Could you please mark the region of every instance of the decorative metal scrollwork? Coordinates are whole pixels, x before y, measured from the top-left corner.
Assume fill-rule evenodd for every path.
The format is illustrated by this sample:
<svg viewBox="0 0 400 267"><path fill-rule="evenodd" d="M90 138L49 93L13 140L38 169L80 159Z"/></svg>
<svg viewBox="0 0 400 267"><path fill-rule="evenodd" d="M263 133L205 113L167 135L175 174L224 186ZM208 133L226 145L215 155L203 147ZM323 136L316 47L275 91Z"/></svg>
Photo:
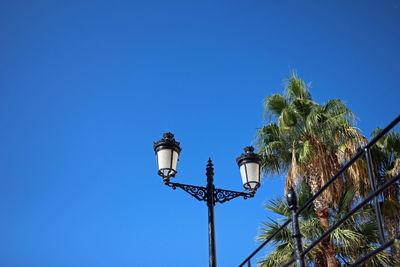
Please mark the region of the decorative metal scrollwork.
<svg viewBox="0 0 400 267"><path fill-rule="evenodd" d="M178 187L182 189L200 201L207 201L207 188L203 187L190 185L175 183L168 183L167 185L171 187L173 188L171 189L175 189Z"/></svg>
<svg viewBox="0 0 400 267"><path fill-rule="evenodd" d="M215 189L214 192L214 199L215 203L223 203L230 200L240 196L243 196L244 200L245 199L255 196L254 195L247 193L234 191L218 189Z"/></svg>
<svg viewBox="0 0 400 267"><path fill-rule="evenodd" d="M205 187L175 183L168 183L167 185L173 189L180 188L188 193L200 201L207 201L207 188ZM230 200L241 196L245 199L249 198L254 197L254 194L250 193L241 192L219 189L214 189L214 203L223 203Z"/></svg>

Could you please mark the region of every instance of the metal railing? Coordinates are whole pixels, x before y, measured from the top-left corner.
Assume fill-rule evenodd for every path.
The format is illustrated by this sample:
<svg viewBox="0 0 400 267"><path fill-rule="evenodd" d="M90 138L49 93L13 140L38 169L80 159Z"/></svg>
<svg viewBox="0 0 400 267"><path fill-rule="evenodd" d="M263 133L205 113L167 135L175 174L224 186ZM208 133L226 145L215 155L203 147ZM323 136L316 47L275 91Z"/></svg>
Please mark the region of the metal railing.
<svg viewBox="0 0 400 267"><path fill-rule="evenodd" d="M400 115L394 120L366 145L332 177L310 198L306 202L303 206L296 210L296 205L292 206L293 214L290 219L286 220L284 224L272 234L254 251L238 266L241 267L246 265L250 267L251 265L251 259L263 248L278 234L292 222L298 223L298 218L301 213L312 204L314 200L319 196L339 177L362 156L365 155L369 180L371 185L371 193L363 200L326 231L316 240L313 242L303 251L296 249L294 251L295 256L284 265L284 267L289 266L296 262L296 266L304 266L304 256L312 249L324 239L333 231L346 221L350 217L369 202L373 200L374 204L374 211L378 228L380 246L373 251L356 260L351 266L357 266L388 247L393 245L396 239L400 240L400 234L389 241L385 241L382 213L381 212L378 197L386 188L400 180L400 174L398 174L378 188L376 186L372 161L370 150L373 145L397 125L400 121ZM296 233L294 232L292 237L295 239L301 233Z"/></svg>

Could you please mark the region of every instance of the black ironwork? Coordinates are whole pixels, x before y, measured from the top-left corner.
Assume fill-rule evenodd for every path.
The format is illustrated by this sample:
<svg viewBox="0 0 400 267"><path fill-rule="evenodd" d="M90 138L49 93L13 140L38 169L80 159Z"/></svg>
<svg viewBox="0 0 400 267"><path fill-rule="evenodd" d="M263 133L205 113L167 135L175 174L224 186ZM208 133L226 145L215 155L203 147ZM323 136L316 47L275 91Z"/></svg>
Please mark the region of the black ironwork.
<svg viewBox="0 0 400 267"><path fill-rule="evenodd" d="M214 202L217 203L223 203L238 197L243 197L243 199L252 198L256 194L252 193L241 192L235 191L227 190L216 188L214 188ZM207 189L206 187L190 185L170 182L166 184L173 189L180 188L188 193L200 201L207 201Z"/></svg>
<svg viewBox="0 0 400 267"><path fill-rule="evenodd" d="M191 185L183 184L179 183L167 182L165 184L173 189L180 188L198 200L207 202L208 210L208 217L209 239L209 267L216 267L216 247L215 236L214 207L216 203L223 203L238 197L242 197L246 199L254 197L256 191L252 191L248 193L221 189L215 188L214 183L214 172L213 165L211 159L209 159L206 167L207 185L206 187Z"/></svg>
<svg viewBox="0 0 400 267"><path fill-rule="evenodd" d="M385 241L383 226L383 220L378 198L377 194L373 200L375 212L375 216L378 223L378 229L379 239L381 243L384 243ZM366 162L371 189L372 191L376 191L376 182L373 171L372 161L370 152L371 151L367 148L364 149L366 160Z"/></svg>
<svg viewBox="0 0 400 267"><path fill-rule="evenodd" d="M170 183L166 184L174 189L178 188L177 187L182 189L200 201L207 201L207 188L199 186L188 185L184 184L176 183Z"/></svg>
<svg viewBox="0 0 400 267"><path fill-rule="evenodd" d="M250 190L250 192L254 192L260 185L261 165L262 158L258 154L254 153L254 149L252 146L248 146L244 148L245 153L236 159L236 160L239 167L240 169L243 164L244 166L245 177L244 188ZM259 167L258 168L258 178L256 181L252 180L250 182L247 169L247 163L257 163Z"/></svg>
<svg viewBox="0 0 400 267"><path fill-rule="evenodd" d="M376 188L376 183L373 174L374 175L371 157L369 149L380 139L392 129L400 122L400 116L396 116L398 117L394 120L386 127L349 161L331 178L300 208L293 214L291 216L284 224L269 237L252 253L239 265L239 267L243 266L247 263L250 267L250 260L280 232L289 225L290 222L294 223L296 218L321 194L358 159L365 154L367 163L368 172L371 183L372 192L363 200L325 232L316 240L300 253L300 256L304 258L307 253L356 212L372 200L374 200L375 215L377 220L381 246L354 262L351 266L358 266L376 254L394 244L395 240L400 240L400 235L399 235L384 243L384 230L382 217L378 202L378 196L391 185L398 182L400 179L400 173L382 185L378 188ZM292 264L299 258L296 254L296 248L295 250L295 257L285 264L284 267ZM294 240L299 237L293 236ZM293 230L296 234L296 229Z"/></svg>
<svg viewBox="0 0 400 267"><path fill-rule="evenodd" d="M158 174L163 177L163 180L165 184L169 184L170 177L174 177L176 175L177 171L173 169L173 155L174 155L173 151L174 151L179 155L181 151L180 143L178 142L174 139L174 135L172 133L168 132L163 134L163 138L153 144L153 148L156 154L158 167L160 167L159 164L158 152L161 150L167 149L171 150L170 160L170 164L169 168L163 168L158 170ZM164 171L168 171L165 174Z"/></svg>
<svg viewBox="0 0 400 267"><path fill-rule="evenodd" d="M240 267L245 265L245 264L250 262L251 258L252 258L266 245L278 234L290 224L292 220L290 219L288 220L286 220L283 225L272 234L254 251L238 266Z"/></svg>
<svg viewBox="0 0 400 267"><path fill-rule="evenodd" d="M254 192L247 193L245 192L240 192L228 190L218 189L214 189L214 201L217 203L223 203L230 200L241 196L245 199L254 197Z"/></svg>
<svg viewBox="0 0 400 267"><path fill-rule="evenodd" d="M400 235L397 235L396 237L388 241L381 246L376 249L373 251L369 253L363 257L357 260L356 262L349 266L350 267L357 266L364 262L370 258L383 250L384 250L390 246L392 246L395 242L396 240L400 240Z"/></svg>
<svg viewBox="0 0 400 267"><path fill-rule="evenodd" d="M296 267L303 267L305 266L304 261L304 257L302 254L302 246L300 230L299 226L298 217L296 214L297 208L297 199L295 191L291 186L287 195L287 201L291 215L292 225L292 236L294 243L294 251L296 263Z"/></svg>
<svg viewBox="0 0 400 267"><path fill-rule="evenodd" d="M308 247L302 252L303 256L319 243L333 231L346 221L347 219L373 199L382 192L388 187L400 179L400 174L398 175L387 182L378 189L369 195L362 201L350 211L339 220L316 240Z"/></svg>
<svg viewBox="0 0 400 267"><path fill-rule="evenodd" d="M216 265L216 254L215 233L214 210L215 203L214 198L214 186L213 179L214 171L212 162L210 158L209 157L208 163L206 168L207 184L207 199L208 213L209 247L209 266L211 267L215 267Z"/></svg>
<svg viewBox="0 0 400 267"><path fill-rule="evenodd" d="M283 267L285 267L289 266L295 262L295 258L292 258L291 260L286 263Z"/></svg>
<svg viewBox="0 0 400 267"><path fill-rule="evenodd" d="M164 148L171 148L175 150L176 152L180 153L181 151L180 143L175 140L174 138L174 134L173 134L169 132L163 134L163 138L160 140L156 142L154 142L153 147L156 152Z"/></svg>

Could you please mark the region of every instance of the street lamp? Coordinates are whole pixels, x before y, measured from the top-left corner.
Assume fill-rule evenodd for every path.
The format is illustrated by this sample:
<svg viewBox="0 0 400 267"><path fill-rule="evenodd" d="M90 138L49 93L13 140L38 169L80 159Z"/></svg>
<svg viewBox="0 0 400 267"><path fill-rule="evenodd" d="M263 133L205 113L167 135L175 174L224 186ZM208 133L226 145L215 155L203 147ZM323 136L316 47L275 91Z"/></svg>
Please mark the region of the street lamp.
<svg viewBox="0 0 400 267"><path fill-rule="evenodd" d="M154 143L154 149L157 158L158 172L166 185L175 189L178 187L182 189L198 200L207 202L208 209L209 243L209 267L216 267L215 229L214 218L214 209L215 203L223 203L237 197L241 196L245 199L254 197L255 194L260 185L261 167L261 157L254 153L254 148L250 146L244 149L245 153L241 154L236 160L239 167L244 188L250 192L240 192L215 188L213 181L214 171L212 162L210 157L206 166L207 186L205 187L170 182L170 178L175 176L177 172L177 164L179 155L181 151L180 143L175 140L173 133L165 133L162 139Z"/></svg>
<svg viewBox="0 0 400 267"><path fill-rule="evenodd" d="M154 143L154 149L156 153L157 159L158 170L158 174L163 177L163 181L168 185L170 177L174 177L177 172L176 167L177 169L177 163L179 155L181 149L179 145L180 143L175 141L173 133L166 133L162 136L165 137L159 141Z"/></svg>

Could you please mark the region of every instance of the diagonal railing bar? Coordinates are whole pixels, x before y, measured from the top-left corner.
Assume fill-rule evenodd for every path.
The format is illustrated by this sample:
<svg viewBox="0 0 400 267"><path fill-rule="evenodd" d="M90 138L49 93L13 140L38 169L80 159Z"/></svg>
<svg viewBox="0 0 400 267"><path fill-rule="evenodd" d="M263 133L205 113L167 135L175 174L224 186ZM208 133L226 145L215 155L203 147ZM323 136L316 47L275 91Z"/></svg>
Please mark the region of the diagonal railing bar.
<svg viewBox="0 0 400 267"><path fill-rule="evenodd" d="M296 218L324 191L357 160L365 153L369 153L369 149L380 139L391 130L400 122L400 115L395 118L395 119L367 144L331 178L310 198L306 202L303 206L298 209L296 213ZM381 192L394 183L396 183L400 178L400 173L396 176L377 189L374 186L370 195L349 212L324 233L300 254L302 257L312 249L316 245L329 235L334 230L342 224L346 220L370 201L374 198L376 202L377 197ZM238 266L243 267L247 262L250 267L250 260L278 234L284 228L293 220L289 218L284 224L269 237L252 253ZM355 266L371 257L393 244L394 240L400 238L398 235L397 237L383 244L378 248L357 261L351 266ZM376 214L379 223L378 227L382 235L383 232L382 227L382 223L379 219L380 214ZM283 266L288 266L292 264L296 261L296 258L293 258ZM381 244L384 239L381 236ZM375 207L378 204L374 203Z"/></svg>
<svg viewBox="0 0 400 267"><path fill-rule="evenodd" d="M348 168L364 153L363 151L359 151L348 163L344 166L329 180L309 199L308 200L296 213L297 216L303 212L314 200L334 182L337 178L338 177Z"/></svg>
<svg viewBox="0 0 400 267"><path fill-rule="evenodd" d="M313 247L319 243L325 238L333 231L336 229L350 217L367 203L383 191L388 187L399 180L400 180L400 174L388 181L377 190L376 191L372 193L361 202L343 217L325 232L316 240L300 254L303 256L309 252ZM288 266L294 262L295 260L293 257L292 260L285 264L283 267ZM371 253L370 252L371 255L370 256L376 255ZM386 243L382 246L383 247Z"/></svg>
<svg viewBox="0 0 400 267"><path fill-rule="evenodd" d="M364 147L368 149L370 148L381 138L391 130L396 124L400 122L400 115L399 115L386 127L376 136Z"/></svg>
<svg viewBox="0 0 400 267"><path fill-rule="evenodd" d="M256 254L265 246L280 232L291 222L291 219L285 221L285 223L278 229L265 241L249 256L238 266L240 267L244 266L244 263L245 265L247 261L248 263L252 257Z"/></svg>
<svg viewBox="0 0 400 267"><path fill-rule="evenodd" d="M293 258L282 267L286 267L289 266L295 262L295 258Z"/></svg>
<svg viewBox="0 0 400 267"><path fill-rule="evenodd" d="M331 184L347 169L360 157L364 154L364 150L370 148L381 138L393 128L396 124L400 122L400 115L394 120L386 127L375 137L361 150L344 166L323 186L297 211L297 215L301 214L320 194L328 188L330 184Z"/></svg>
<svg viewBox="0 0 400 267"><path fill-rule="evenodd" d="M384 250L390 246L393 245L396 240L400 240L400 235L397 235L396 237L391 240L388 241L373 251L367 254L361 258L357 260L357 261L350 265L350 267L357 266L370 258L383 250Z"/></svg>
<svg viewBox="0 0 400 267"><path fill-rule="evenodd" d="M306 253L307 253L316 245L320 242L328 235L337 228L346 220L370 201L376 196L386 189L388 187L400 179L400 174L399 174L388 181L378 189L374 192L373 192L355 207L338 221L331 227L326 231L316 240L308 247L302 252L303 257Z"/></svg>

